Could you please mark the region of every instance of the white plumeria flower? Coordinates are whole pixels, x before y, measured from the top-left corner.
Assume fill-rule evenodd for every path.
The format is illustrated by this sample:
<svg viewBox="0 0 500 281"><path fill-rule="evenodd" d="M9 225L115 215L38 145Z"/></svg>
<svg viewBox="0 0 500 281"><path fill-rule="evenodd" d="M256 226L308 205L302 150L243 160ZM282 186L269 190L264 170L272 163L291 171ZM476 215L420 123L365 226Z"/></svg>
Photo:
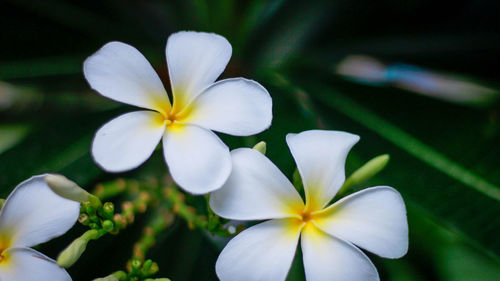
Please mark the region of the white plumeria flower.
<svg viewBox="0 0 500 281"><path fill-rule="evenodd" d="M387 186L372 187L352 194L331 205L327 206L343 184L345 177L344 166L347 155L352 146L358 141L359 137L345 132L313 130L300 133L287 135L287 142L302 178L306 197L305 204L299 194L288 180L270 160L260 153L252 149L242 148L232 151L233 171L224 186L211 195L210 205L216 214L229 219L240 220L268 220L249 228L232 239L224 249L217 260L216 271L221 280L264 281L276 281L285 280L293 259L300 238L306 277L308 281L338 280L343 281L366 281L379 280L377 270L365 254L355 246L357 246L385 258L397 258L404 255L408 248L408 230L405 206L400 194L392 188Z"/></svg>
<svg viewBox="0 0 500 281"><path fill-rule="evenodd" d="M231 162L229 149L211 130L238 136L246 136L258 133L268 128L272 119L272 100L265 88L255 81L239 78L226 79L214 83L218 76L222 73L230 59L232 51L231 44L223 37L212 33L190 32L177 32L168 38L166 49L166 56L173 98L172 105L158 75L143 55L132 46L118 42L108 43L84 62L84 74L91 87L104 96L117 101L148 109L124 114L106 124L97 132L92 145L92 154L96 162L104 169L110 172L119 172L136 168L150 157L161 139L163 139L163 152L172 177L184 189L195 194L207 193L221 187L231 172Z"/></svg>
<svg viewBox="0 0 500 281"><path fill-rule="evenodd" d="M19 184L9 196L0 211L0 281L31 281L36 280L71 281L71 277L64 269L59 267L55 261L28 247L31 247L46 242L67 232L75 223L79 215L80 203L62 198L51 190L44 180L46 175L39 175L31 178Z"/></svg>

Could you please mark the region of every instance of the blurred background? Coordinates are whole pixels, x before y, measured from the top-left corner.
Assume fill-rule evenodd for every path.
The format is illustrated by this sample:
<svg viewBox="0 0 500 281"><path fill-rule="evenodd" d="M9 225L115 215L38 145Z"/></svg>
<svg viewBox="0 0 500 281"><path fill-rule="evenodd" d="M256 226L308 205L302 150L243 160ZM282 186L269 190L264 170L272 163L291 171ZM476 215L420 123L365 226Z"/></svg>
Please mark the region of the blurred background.
<svg viewBox="0 0 500 281"><path fill-rule="evenodd" d="M123 174L108 174L96 167L89 154L90 143L96 130L111 118L134 108L105 99L90 89L82 75L82 62L108 41L122 41L137 47L149 59L168 88L164 48L169 34L181 30L191 30L215 32L225 36L233 46L233 56L222 77L241 76L257 80L269 90L274 100L274 118L272 127L262 134L247 138L221 137L233 148L252 145L261 140L268 142L268 155L290 178L296 168L285 144L285 134L316 128L342 130L361 135L361 140L350 153L346 166L347 175L373 157L385 153L392 155L388 168L356 189L382 184L393 186L401 192L407 205L410 231L410 250L404 258L396 260L382 259L370 254L383 280L500 280L500 106L499 102L500 28L497 0L434 1L428 0L343 0L321 1L154 0L142 1L125 0L77 1L51 0L1 0L0 6L0 198L4 198L19 183L32 175L47 172L62 173L90 190L96 183L117 178L144 178L167 172L160 150L140 169ZM159 237L159 243L149 254L160 266L160 275L175 280L217 280L214 271L215 260L221 248L210 235L198 230L192 231L180 220ZM141 231L141 217L137 225L115 237L106 237L93 244L78 263L69 271L75 281L93 279L123 268ZM85 229L78 226L67 235L39 247L42 252L53 257ZM287 280L305 280L299 251ZM198 205L198 198L187 198Z"/></svg>

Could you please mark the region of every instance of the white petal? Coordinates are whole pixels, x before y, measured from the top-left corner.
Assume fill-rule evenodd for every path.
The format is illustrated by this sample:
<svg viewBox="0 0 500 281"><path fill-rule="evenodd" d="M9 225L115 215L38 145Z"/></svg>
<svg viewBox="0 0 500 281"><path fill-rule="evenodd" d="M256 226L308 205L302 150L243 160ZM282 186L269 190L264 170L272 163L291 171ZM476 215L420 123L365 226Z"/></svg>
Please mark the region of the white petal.
<svg viewBox="0 0 500 281"><path fill-rule="evenodd" d="M266 129L270 126L272 118L272 100L267 90L258 83L254 81L241 78L235 78L218 81L204 91L196 98L190 106L191 110L185 122L193 123L209 129L233 135L246 136L256 134Z"/></svg>
<svg viewBox="0 0 500 281"><path fill-rule="evenodd" d="M92 144L92 155L95 161L105 170L111 172L120 172L130 170L137 167L148 159L154 151L161 139L165 130L165 123L161 114L151 111L137 111L124 114L110 121L98 130Z"/></svg>
<svg viewBox="0 0 500 281"><path fill-rule="evenodd" d="M19 184L9 196L0 212L0 237L7 237L9 246L12 247L17 246L28 247L40 244L65 233L73 226L79 215L80 203L66 199L54 193L46 183L44 179L46 175L37 175Z"/></svg>
<svg viewBox="0 0 500 281"><path fill-rule="evenodd" d="M110 42L105 45L99 50L85 61L84 66L84 74L91 87L104 96L117 101L149 109L153 109L165 113L170 107L168 96L160 79L155 71L147 60L138 50L131 46L120 42Z"/></svg>
<svg viewBox="0 0 500 281"><path fill-rule="evenodd" d="M319 217L315 218L316 224L324 231L339 238L352 243L360 247L383 257L390 258L398 258L406 254L408 247L408 228L405 205L401 195L395 189L385 186L380 186L366 189L345 197L323 211Z"/></svg>
<svg viewBox="0 0 500 281"><path fill-rule="evenodd" d="M38 280L49 281L70 281L72 280L68 273L62 268L57 265L53 260L34 250L29 248L9 248L4 252L5 256L5 260L0 265L0 281L33 281Z"/></svg>
<svg viewBox="0 0 500 281"><path fill-rule="evenodd" d="M295 219L287 219L283 220L270 220L251 227L239 234L228 243L221 253L216 263L216 273L221 281L231 281L235 280L244 281L276 281L285 280L292 263L298 243L301 226Z"/></svg>
<svg viewBox="0 0 500 281"><path fill-rule="evenodd" d="M379 277L376 268L365 254L354 246L341 240L327 234L318 229L313 224L308 224L302 232L301 241L301 246L303 254L304 269L307 281L328 281L332 280L341 281L378 281Z"/></svg>
<svg viewBox="0 0 500 281"><path fill-rule="evenodd" d="M358 142L359 136L344 132L336 131L311 130L296 134L288 134L286 138L289 147L294 158L303 181L306 197L306 204L312 211L321 209L332 199L345 181L345 172L344 168L347 155L352 146Z"/></svg>
<svg viewBox="0 0 500 281"><path fill-rule="evenodd" d="M166 49L166 55L173 95L174 108L181 110L207 87L211 85L224 70L231 56L232 50L230 43L223 37L214 33L192 32L183 31L172 34L168 39Z"/></svg>
<svg viewBox="0 0 500 281"><path fill-rule="evenodd" d="M175 182L185 190L194 194L200 194L207 193L220 188L227 179L231 171L231 162L229 148L221 141L217 135L210 131L195 125L173 125L181 127L172 129L168 129L163 139L164 151L164 155L171 174Z"/></svg>
<svg viewBox="0 0 500 281"><path fill-rule="evenodd" d="M210 201L210 205L214 212L220 216L231 219L242 220L254 220L289 217L295 216L304 209L304 205L302 199L291 183L273 163L269 159L259 152L253 149L245 148L242 148L231 151L233 169L229 178L222 188L211 194Z"/></svg>

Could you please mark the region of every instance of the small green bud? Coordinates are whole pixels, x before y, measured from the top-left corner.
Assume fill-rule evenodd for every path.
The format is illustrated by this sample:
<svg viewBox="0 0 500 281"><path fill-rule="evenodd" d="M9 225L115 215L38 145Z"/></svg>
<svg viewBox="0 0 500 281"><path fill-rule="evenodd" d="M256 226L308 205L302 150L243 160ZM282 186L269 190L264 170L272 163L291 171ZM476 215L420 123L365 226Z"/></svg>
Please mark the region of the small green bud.
<svg viewBox="0 0 500 281"><path fill-rule="evenodd" d="M103 216L108 219L112 219L113 218L115 207L114 209L114 204L110 202L105 202L102 208L103 212Z"/></svg>
<svg viewBox="0 0 500 281"><path fill-rule="evenodd" d="M118 272L114 272L114 273L102 278L98 278L93 280L94 281L122 281L127 279L127 275L125 272L121 271L116 271Z"/></svg>
<svg viewBox="0 0 500 281"><path fill-rule="evenodd" d="M96 223L89 223L88 225L91 229L96 230L100 228L98 224Z"/></svg>
<svg viewBox="0 0 500 281"><path fill-rule="evenodd" d="M120 280L116 277L112 275L111 275L101 278L94 279L93 281L118 281Z"/></svg>
<svg viewBox="0 0 500 281"><path fill-rule="evenodd" d="M149 259L145 261L142 267L142 270L141 270L143 274L148 275L149 275L149 273L152 263L153 263L152 260Z"/></svg>
<svg viewBox="0 0 500 281"><path fill-rule="evenodd" d="M155 262L154 261L151 265L149 272L149 276L150 275L156 274L159 270L159 267L157 263Z"/></svg>
<svg viewBox="0 0 500 281"><path fill-rule="evenodd" d="M89 216L86 214L80 214L79 218L78 219L79 222L84 225L88 225L90 222Z"/></svg>
<svg viewBox="0 0 500 281"><path fill-rule="evenodd" d="M2 208L5 202L5 199L0 199L0 210Z"/></svg>
<svg viewBox="0 0 500 281"><path fill-rule="evenodd" d="M83 202L90 201L89 198L90 194L82 188L72 181L61 175L54 174L50 174L45 177L45 181L48 185L54 192L62 197L75 201L79 202Z"/></svg>
<svg viewBox="0 0 500 281"><path fill-rule="evenodd" d="M89 205L89 207L88 205L85 209L85 212L91 216L94 216L96 213L96 209L93 207Z"/></svg>
<svg viewBox="0 0 500 281"><path fill-rule="evenodd" d="M258 143L252 148L260 152L264 155L266 154L266 149L267 147L266 142L262 141Z"/></svg>
<svg viewBox="0 0 500 281"><path fill-rule="evenodd" d="M122 229L127 225L127 221L126 221L125 217L124 217L120 214L115 214L113 217L113 221L116 226L117 229Z"/></svg>
<svg viewBox="0 0 500 281"><path fill-rule="evenodd" d="M114 225L112 221L110 220L106 220L102 222L102 227L106 232L110 232L114 230Z"/></svg>
<svg viewBox="0 0 500 281"><path fill-rule="evenodd" d="M137 259L133 259L131 262L131 272L137 272L141 269L141 265L142 265L141 261Z"/></svg>

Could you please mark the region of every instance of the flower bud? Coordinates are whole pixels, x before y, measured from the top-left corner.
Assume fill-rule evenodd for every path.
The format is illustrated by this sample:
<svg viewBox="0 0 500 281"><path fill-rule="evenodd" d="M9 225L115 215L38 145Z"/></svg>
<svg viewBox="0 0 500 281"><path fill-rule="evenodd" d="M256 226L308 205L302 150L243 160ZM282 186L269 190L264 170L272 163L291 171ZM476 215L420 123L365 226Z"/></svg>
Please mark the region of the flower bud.
<svg viewBox="0 0 500 281"><path fill-rule="evenodd" d="M114 212L114 204L110 202L105 202L102 208L104 217L107 217L105 218L109 219L113 218Z"/></svg>
<svg viewBox="0 0 500 281"><path fill-rule="evenodd" d="M80 214L79 218L78 216L78 220L81 224L85 225L88 225L90 222L89 216L86 214Z"/></svg>
<svg viewBox="0 0 500 281"><path fill-rule="evenodd" d="M148 273L150 275L156 274L159 271L159 267L157 263L156 262L152 262L151 266Z"/></svg>
<svg viewBox="0 0 500 281"><path fill-rule="evenodd" d="M67 268L73 265L80 257L86 249L87 243L88 245L89 240L98 238L99 233L95 230L89 230L80 237L76 239L65 249L60 253L57 259L57 263L60 267Z"/></svg>
<svg viewBox="0 0 500 281"><path fill-rule="evenodd" d="M118 281L120 280L116 277L112 275L111 275L101 278L94 279L93 281Z"/></svg>
<svg viewBox="0 0 500 281"><path fill-rule="evenodd" d="M139 259L133 259L130 264L131 266L131 272L134 273L138 272L141 269L142 263Z"/></svg>
<svg viewBox="0 0 500 281"><path fill-rule="evenodd" d="M102 222L102 227L106 232L110 232L114 230L114 225L112 221L110 220L106 220Z"/></svg>
<svg viewBox="0 0 500 281"><path fill-rule="evenodd" d="M357 184L369 179L375 175L383 169L388 163L390 158L388 154L384 154L376 157L372 159L366 163L361 167L351 174L345 181L343 185L337 194L341 195L350 187Z"/></svg>
<svg viewBox="0 0 500 281"><path fill-rule="evenodd" d="M260 152L265 155L266 153L266 146L267 148L266 142L262 141L258 143L252 148Z"/></svg>
<svg viewBox="0 0 500 281"><path fill-rule="evenodd" d="M62 197L75 201L82 203L86 202L90 202L91 206L97 209L101 204L100 200L95 196L89 193L85 190L72 181L61 175L54 174L50 174L45 177L45 180L48 185L54 192Z"/></svg>
<svg viewBox="0 0 500 281"><path fill-rule="evenodd" d="M0 210L2 208L5 202L5 199L0 199Z"/></svg>
<svg viewBox="0 0 500 281"><path fill-rule="evenodd" d="M145 261L142 267L142 270L143 274L148 274L152 264L153 263L152 260L149 259Z"/></svg>
<svg viewBox="0 0 500 281"><path fill-rule="evenodd" d="M54 174L50 174L45 177L45 181L54 192L62 197L75 201L80 202L84 202L89 201L89 193L72 181L61 175Z"/></svg>

